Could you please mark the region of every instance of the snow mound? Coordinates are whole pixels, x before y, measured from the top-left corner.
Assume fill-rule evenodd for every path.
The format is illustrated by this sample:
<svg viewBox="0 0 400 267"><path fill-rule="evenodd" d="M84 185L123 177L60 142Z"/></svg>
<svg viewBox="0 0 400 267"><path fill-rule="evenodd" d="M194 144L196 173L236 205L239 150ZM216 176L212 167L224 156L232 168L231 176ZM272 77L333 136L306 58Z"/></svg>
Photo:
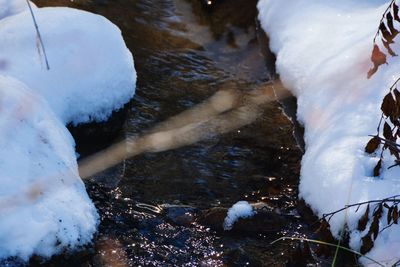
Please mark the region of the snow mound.
<svg viewBox="0 0 400 267"><path fill-rule="evenodd" d="M0 20L0 74L12 76L23 82L35 92L39 93L49 102L50 106L64 124L71 123L75 124L93 121L105 121L113 111L120 108L131 99L135 91L136 73L134 68L132 55L126 46L118 28L104 17L87 12L69 8L55 7L57 8L41 8L35 9L35 15L41 32L50 67L50 71L46 69L44 58L38 52L36 33L29 12L25 12Z"/></svg>
<svg viewBox="0 0 400 267"><path fill-rule="evenodd" d="M230 230L232 229L234 224L238 219L243 218L247 218L252 217L255 213L252 206L246 201L240 201L236 203L229 209L223 225L224 230Z"/></svg>
<svg viewBox="0 0 400 267"><path fill-rule="evenodd" d="M324 1L314 0L260 0L258 5L260 22L270 38L270 48L277 56L276 67L282 81L297 97L298 107L298 118L305 127L306 152L303 156L299 190L301 196L319 216L340 209L346 205L368 200L379 199L398 194L400 190L400 168L387 169L393 162L393 158L386 154L380 178L373 177L373 169L380 155L369 156L363 151L370 135L375 133L381 115L380 106L383 97L399 75L400 61L398 57L388 57L388 65L382 65L372 79L367 79L367 72L372 66L370 57L373 46L373 40L383 13L391 1L369 0L364 1L352 0ZM394 225L380 233L374 243L374 248L366 255L384 264L392 264L400 258L400 225ZM357 230L357 224L366 207L362 207L357 213L354 208L334 216L330 222L333 234L337 237L345 224L351 232L350 245L353 249L360 249L361 243L360 238L364 236L370 227L361 233ZM400 53L400 40L396 40L392 47L395 52ZM380 230L388 224L382 219L380 223ZM371 264L366 258L361 258L363 264ZM386 217L386 208L382 218Z"/></svg>
<svg viewBox="0 0 400 267"><path fill-rule="evenodd" d="M95 208L88 196L78 173L74 149L74 142L69 132L52 111L45 101L22 83L10 77L0 76L0 159L0 178L1 182L0 193L0 259L14 256L27 261L32 254L48 257L69 247L74 248L90 242L98 224L98 216Z"/></svg>
<svg viewBox="0 0 400 267"><path fill-rule="evenodd" d="M29 10L26 0L0 0L0 19L20 13ZM36 7L31 1L31 6L32 8L36 8Z"/></svg>

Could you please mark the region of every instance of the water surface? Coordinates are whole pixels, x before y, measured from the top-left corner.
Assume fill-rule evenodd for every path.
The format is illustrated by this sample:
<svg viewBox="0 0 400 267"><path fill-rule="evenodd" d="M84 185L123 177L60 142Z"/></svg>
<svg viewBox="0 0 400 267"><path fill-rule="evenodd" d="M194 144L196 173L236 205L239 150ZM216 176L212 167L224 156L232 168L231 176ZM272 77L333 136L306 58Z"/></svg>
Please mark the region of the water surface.
<svg viewBox="0 0 400 267"><path fill-rule="evenodd" d="M293 127L290 121L283 113L279 103L271 102L265 108L262 116L254 123L234 132L211 138L193 145L157 154L147 153L125 161L114 168L96 176L85 185L101 216L101 224L93 245L79 252L64 254L44 263L39 259L32 260L30 265L59 266L281 266L287 262L294 245L290 243L281 243L271 247L270 242L283 235L305 236L310 233L297 214L296 204L301 152L292 135ZM252 90L270 79L272 71L262 54L256 29L256 0L219 1L211 8L206 8L197 0L74 0L36 0L39 6L68 6L86 10L103 15L121 28L123 36L134 57L138 76L136 94L130 105L126 123L120 137L141 135L158 123L199 103L221 89L235 88L244 91ZM238 233L218 232L193 222L189 219L205 210L215 207L229 207L240 200L266 203L286 218L280 231L260 234L245 232Z"/></svg>

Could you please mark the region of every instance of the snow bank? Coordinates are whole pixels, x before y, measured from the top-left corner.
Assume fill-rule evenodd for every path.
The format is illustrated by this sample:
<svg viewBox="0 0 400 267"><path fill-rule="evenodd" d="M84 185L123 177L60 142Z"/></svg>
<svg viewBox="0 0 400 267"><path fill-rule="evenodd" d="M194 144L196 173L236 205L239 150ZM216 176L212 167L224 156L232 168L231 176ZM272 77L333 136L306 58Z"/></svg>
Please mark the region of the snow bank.
<svg viewBox="0 0 400 267"><path fill-rule="evenodd" d="M386 154L380 179L373 177L373 169L378 160L379 155L371 156L364 153L364 147L369 139L368 135L375 134L381 113L380 104L389 87L399 75L400 63L399 57L388 57L388 65L382 65L374 76L368 80L367 73L372 66L370 57L373 46L373 39L383 13L391 1L375 0L359 1L355 0L320 1L316 0L260 0L258 6L260 19L262 26L269 36L271 50L277 55L276 68L284 85L294 93L298 102L298 118L305 127L306 152L302 160L300 187L300 197L305 199L319 216L325 213L332 212L349 204L367 200L383 198L400 193L400 168L387 169L393 162L393 158ZM374 247L367 255L385 264L392 264L400 258L400 225L394 225L379 234ZM356 230L358 220L364 212L365 207L356 212L352 210L333 217L330 223L333 234L338 236L345 222L351 232L350 246L355 249L360 249L360 237L365 236L367 230L361 233ZM394 44L392 48L400 54L400 44ZM380 229L386 226L386 220L381 220ZM363 259L363 264L370 264L368 260ZM386 218L386 210L382 217Z"/></svg>
<svg viewBox="0 0 400 267"><path fill-rule="evenodd" d="M20 82L10 77L0 76L0 182L0 259L15 256L27 261L32 254L48 257L69 247L73 248L90 242L98 224L98 216L95 208L88 196L84 186L78 174L74 148L74 142L69 132L53 112L45 101Z"/></svg>
<svg viewBox="0 0 400 267"><path fill-rule="evenodd" d="M230 230L232 229L234 224L238 219L243 218L247 218L252 217L255 213L252 206L246 201L240 201L236 203L228 210L228 212L226 218L225 217L223 226L224 230Z"/></svg>
<svg viewBox="0 0 400 267"><path fill-rule="evenodd" d="M0 0L0 19L20 13L28 10L28 6L26 0ZM32 8L36 8L36 7L31 1L31 4Z"/></svg>
<svg viewBox="0 0 400 267"><path fill-rule="evenodd" d="M50 65L50 70L46 69L43 56L38 51L35 29L25 0L0 0L0 183L0 261L12 257L26 261L33 255L48 257L69 249L75 249L90 242L97 227L99 218L95 208L87 194L78 172L73 140L65 125L71 122L75 124L91 121L101 121L107 119L112 111L120 108L131 99L135 91L136 73L134 68L132 55L126 47L119 29L105 18L94 14L67 8L38 8L34 10L45 46Z"/></svg>
<svg viewBox="0 0 400 267"><path fill-rule="evenodd" d="M75 9L56 7L58 8L41 8L35 9L35 14L44 43L50 66L50 71L46 70L44 59L38 52L36 38L36 34L29 11L0 20L0 70L0 74L13 76L28 85L31 89L40 94L49 102L50 106L61 119L64 124L71 122L75 124L91 121L101 121L106 120L112 111L120 108L131 99L135 91L136 73L134 68L132 55L125 45L119 29L104 17Z"/></svg>

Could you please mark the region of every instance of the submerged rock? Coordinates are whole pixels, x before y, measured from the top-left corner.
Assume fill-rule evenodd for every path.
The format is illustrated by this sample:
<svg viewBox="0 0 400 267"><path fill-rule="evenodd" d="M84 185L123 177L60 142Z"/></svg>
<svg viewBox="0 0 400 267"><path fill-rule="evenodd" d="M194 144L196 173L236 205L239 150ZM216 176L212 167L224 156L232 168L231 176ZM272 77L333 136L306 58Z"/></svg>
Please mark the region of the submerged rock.
<svg viewBox="0 0 400 267"><path fill-rule="evenodd" d="M163 208L164 213L167 219L175 224L175 225L188 227L189 226L195 221L195 217L199 212L199 210L195 208L190 206L170 205L164 205Z"/></svg>

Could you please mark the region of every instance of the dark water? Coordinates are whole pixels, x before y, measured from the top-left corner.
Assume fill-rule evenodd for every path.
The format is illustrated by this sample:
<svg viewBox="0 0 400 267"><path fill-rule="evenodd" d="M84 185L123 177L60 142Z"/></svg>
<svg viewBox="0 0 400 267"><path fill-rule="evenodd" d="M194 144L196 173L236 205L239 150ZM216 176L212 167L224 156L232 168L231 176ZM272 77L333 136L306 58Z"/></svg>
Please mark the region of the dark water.
<svg viewBox="0 0 400 267"><path fill-rule="evenodd" d="M282 111L278 102L272 102L266 107L262 116L254 123L234 132L205 140L194 145L156 154L144 154L128 160L87 182L87 189L101 216L101 224L93 245L80 251L56 257L45 263L38 259L31 260L31 266L280 266L284 266L291 254L294 243L281 243L271 246L270 242L282 236L307 236L310 232L297 214L296 203L301 152L292 136L293 126ZM85 0L36 0L39 6L69 6L91 11L105 16L120 27L127 45L133 54L138 75L136 94L130 105L127 121L121 136L137 136L158 123L205 100L218 90L226 88L236 88L247 91L268 81L271 75L268 62L262 54L256 30L256 0L231 0L214 2L212 9L203 8L200 0ZM191 220L205 210L215 207L228 207L240 200L266 203L285 218L279 231L258 233L244 231L235 233L215 231Z"/></svg>

